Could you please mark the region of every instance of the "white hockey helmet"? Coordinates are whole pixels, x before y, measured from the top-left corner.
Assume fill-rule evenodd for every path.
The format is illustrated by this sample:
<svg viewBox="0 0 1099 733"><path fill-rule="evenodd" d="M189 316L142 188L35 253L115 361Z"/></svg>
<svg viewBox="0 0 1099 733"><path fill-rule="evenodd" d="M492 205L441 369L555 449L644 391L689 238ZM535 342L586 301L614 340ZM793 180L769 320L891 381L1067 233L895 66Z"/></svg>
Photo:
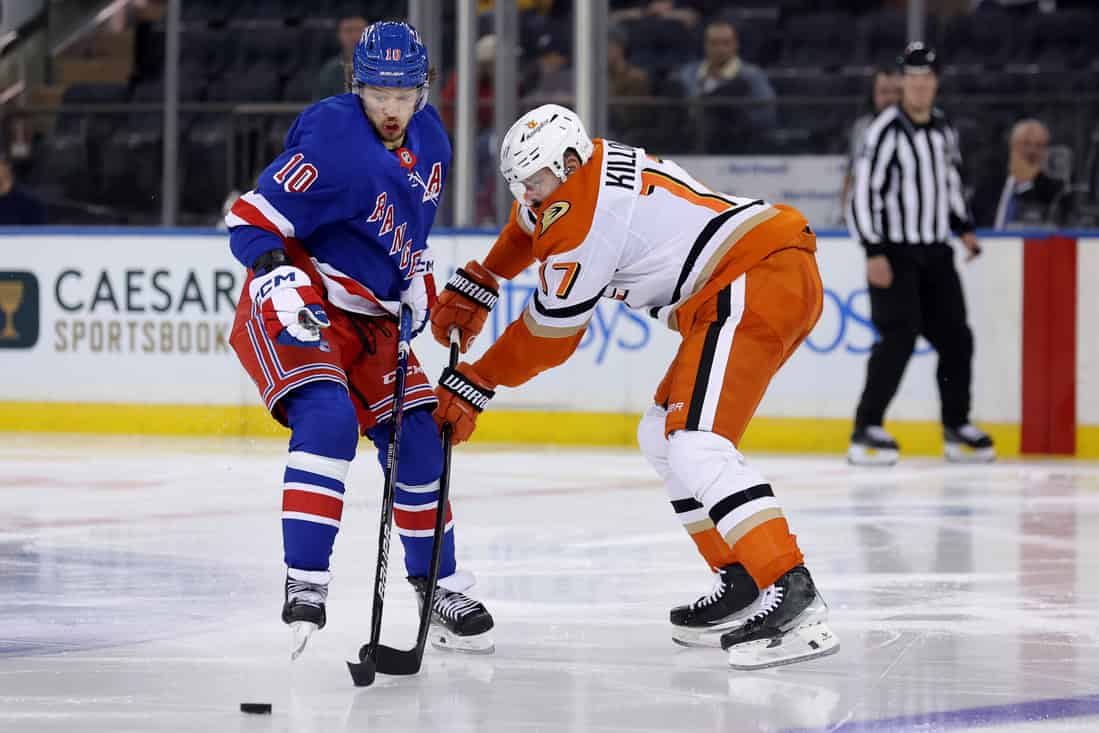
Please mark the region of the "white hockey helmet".
<svg viewBox="0 0 1099 733"><path fill-rule="evenodd" d="M579 117L572 111L560 105L545 104L521 116L510 128L503 139L500 155L500 170L517 202L524 203L524 181L542 168L548 168L563 182L566 178L564 157L567 150L574 149L584 165L591 158L594 146Z"/></svg>

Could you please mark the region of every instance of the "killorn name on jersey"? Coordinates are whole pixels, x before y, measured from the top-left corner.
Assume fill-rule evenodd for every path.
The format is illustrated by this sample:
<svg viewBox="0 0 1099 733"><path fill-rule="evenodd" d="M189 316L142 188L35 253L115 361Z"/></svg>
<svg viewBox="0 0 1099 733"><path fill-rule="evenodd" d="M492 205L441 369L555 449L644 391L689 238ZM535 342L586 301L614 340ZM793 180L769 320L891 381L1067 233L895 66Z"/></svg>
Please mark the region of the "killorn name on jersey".
<svg viewBox="0 0 1099 733"><path fill-rule="evenodd" d="M636 178L637 148L620 144L612 141L606 141L607 157L604 185L608 187L615 187L630 190L635 188Z"/></svg>

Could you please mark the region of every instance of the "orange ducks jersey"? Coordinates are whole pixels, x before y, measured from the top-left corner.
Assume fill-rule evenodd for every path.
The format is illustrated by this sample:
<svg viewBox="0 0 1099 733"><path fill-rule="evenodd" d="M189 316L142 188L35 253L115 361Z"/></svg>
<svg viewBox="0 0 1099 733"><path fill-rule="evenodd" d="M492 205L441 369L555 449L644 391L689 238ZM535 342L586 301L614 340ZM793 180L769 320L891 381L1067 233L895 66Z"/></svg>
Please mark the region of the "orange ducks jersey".
<svg viewBox="0 0 1099 733"><path fill-rule="evenodd" d="M773 252L800 241L809 252L816 250L813 237L796 239L808 224L796 210L757 199L714 193L675 163L647 155L643 149L596 138L592 157L563 183L537 210L515 204L508 222L483 265L501 277L511 279L538 260L540 287L523 313L474 366L481 376L497 385L516 386L565 361L574 352L601 298L616 299L686 335L700 304Z"/></svg>

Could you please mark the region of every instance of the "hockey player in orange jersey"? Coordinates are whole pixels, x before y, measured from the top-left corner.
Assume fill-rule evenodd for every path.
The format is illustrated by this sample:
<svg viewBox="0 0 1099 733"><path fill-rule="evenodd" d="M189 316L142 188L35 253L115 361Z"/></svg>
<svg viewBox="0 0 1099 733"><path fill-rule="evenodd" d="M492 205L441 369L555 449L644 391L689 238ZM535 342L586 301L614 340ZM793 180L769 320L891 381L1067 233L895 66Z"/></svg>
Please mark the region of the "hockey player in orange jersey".
<svg viewBox="0 0 1099 733"><path fill-rule="evenodd" d="M691 646L722 646L733 668L754 669L805 660L838 651L838 640L827 626L827 607L816 589L769 482L747 462L737 447L771 379L811 330L821 313L822 288L815 258L815 237L803 216L791 207L713 192L673 162L649 156L641 149L608 140L591 140L573 111L547 104L522 116L509 130L502 144L500 169L517 201L506 226L483 262L472 261L457 271L439 298L431 323L435 338L446 345L451 328L460 329L462 351L467 350L496 302L499 278L509 279L539 261L540 286L523 312L477 362L445 370L439 382L436 421L452 423L455 444L469 438L498 385L514 387L563 362L574 352L601 297L616 299L677 331L683 340L637 429L640 449L664 481L674 510L716 576L711 592L670 612L674 641Z"/></svg>

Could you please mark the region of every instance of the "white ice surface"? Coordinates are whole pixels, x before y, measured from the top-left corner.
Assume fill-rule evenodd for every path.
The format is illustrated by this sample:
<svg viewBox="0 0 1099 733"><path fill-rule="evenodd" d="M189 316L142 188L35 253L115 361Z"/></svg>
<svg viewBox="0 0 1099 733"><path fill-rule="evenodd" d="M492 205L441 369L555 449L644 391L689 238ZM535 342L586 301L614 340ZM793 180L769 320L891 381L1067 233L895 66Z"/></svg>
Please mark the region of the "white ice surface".
<svg viewBox="0 0 1099 733"><path fill-rule="evenodd" d="M710 579L648 467L634 451L457 449L452 479L459 562L478 574L477 592L496 616L496 654L485 658L430 651L417 678L380 677L373 688L354 689L344 665L368 635L381 474L366 444L352 467L344 521L334 554L328 625L293 666L288 662L289 633L279 620L283 573L279 516L285 443L277 442L6 435L0 446L0 731L202 731L755 731L1099 731L1099 465L1067 460L956 467L937 461L904 460L895 469L851 469L838 458L750 457L773 483L832 613L831 624L843 643L839 655L762 673L728 671L721 652L678 648L668 638L667 609L710 590ZM404 647L413 641L416 607L395 548L385 618L385 641ZM237 708L242 701L271 702L273 716L245 716Z"/></svg>

